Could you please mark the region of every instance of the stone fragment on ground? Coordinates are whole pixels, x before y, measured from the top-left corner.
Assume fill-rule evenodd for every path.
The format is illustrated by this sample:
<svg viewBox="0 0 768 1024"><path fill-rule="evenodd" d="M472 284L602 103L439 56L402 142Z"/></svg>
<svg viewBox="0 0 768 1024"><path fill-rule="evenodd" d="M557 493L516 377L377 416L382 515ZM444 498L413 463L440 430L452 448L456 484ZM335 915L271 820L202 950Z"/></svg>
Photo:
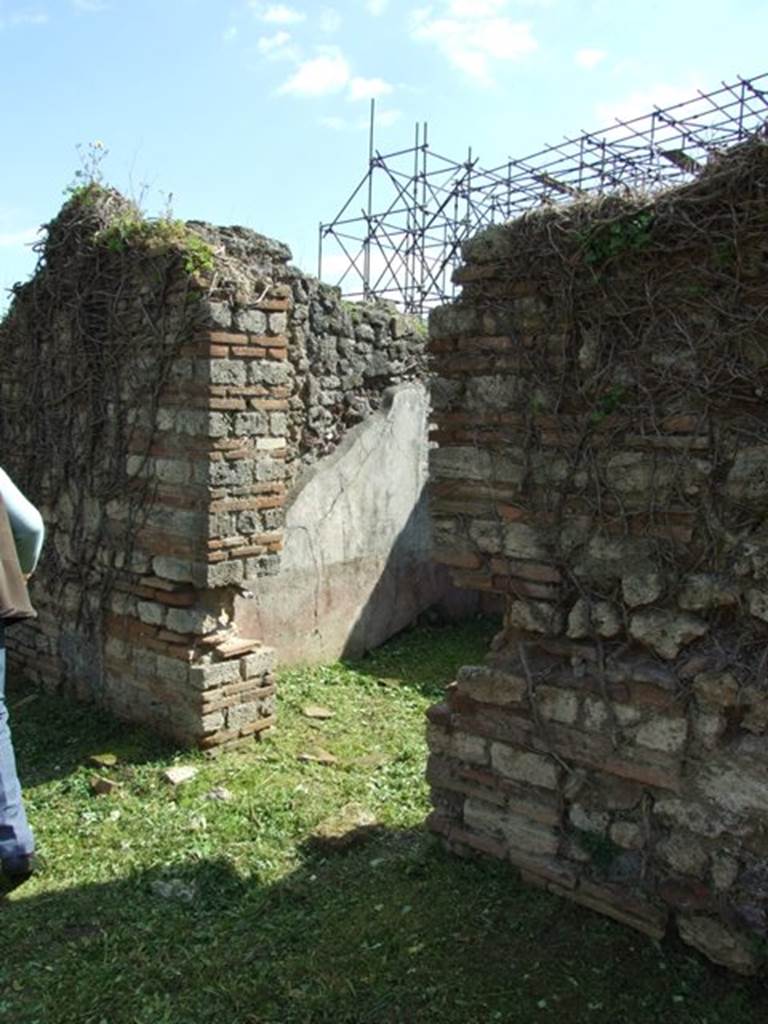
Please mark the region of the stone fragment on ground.
<svg viewBox="0 0 768 1024"><path fill-rule="evenodd" d="M35 692L28 694L16 702L12 706L12 710L17 711L39 699L41 693Z"/></svg>
<svg viewBox="0 0 768 1024"><path fill-rule="evenodd" d="M737 933L712 917L692 913L681 915L678 919L678 928L683 941L702 952L712 960L739 973L747 975L754 974L757 966L755 956L747 937Z"/></svg>
<svg viewBox="0 0 768 1024"><path fill-rule="evenodd" d="M364 842L373 835L373 827L378 823L375 815L368 809L358 804L352 803L342 808L339 813L330 817L319 824L312 832L312 839L317 843L330 850L341 850Z"/></svg>
<svg viewBox="0 0 768 1024"><path fill-rule="evenodd" d="M114 753L108 752L91 754L88 758L89 763L93 764L99 767L114 767L118 762L118 757Z"/></svg>
<svg viewBox="0 0 768 1024"><path fill-rule="evenodd" d="M363 755L353 762L361 767L367 768L376 769L390 762L391 758L386 753L374 751Z"/></svg>
<svg viewBox="0 0 768 1024"><path fill-rule="evenodd" d="M110 795L120 790L120 783L114 780L104 776L92 776L89 780L89 787L92 794L98 796Z"/></svg>
<svg viewBox="0 0 768 1024"><path fill-rule="evenodd" d="M338 763L338 758L330 752L321 748L313 748L313 750L298 754L297 758L300 762L307 763L315 763L325 765L334 765Z"/></svg>
<svg viewBox="0 0 768 1024"><path fill-rule="evenodd" d="M213 801L224 802L230 802L233 798L232 792L227 788L223 786L216 786L205 794L205 799Z"/></svg>
<svg viewBox="0 0 768 1024"><path fill-rule="evenodd" d="M161 898L171 900L175 900L186 903L192 903L198 894L194 883L186 883L179 879L170 879L168 880L155 880L150 884L150 888L153 894Z"/></svg>
<svg viewBox="0 0 768 1024"><path fill-rule="evenodd" d="M185 783L195 778L199 771L199 769L193 766L181 766L174 766L166 770L163 774L163 779L171 785L175 787Z"/></svg>
<svg viewBox="0 0 768 1024"><path fill-rule="evenodd" d="M302 714L308 718L318 720L327 720L332 718L335 716L335 712L330 709L323 706L313 704L305 706L302 710Z"/></svg>

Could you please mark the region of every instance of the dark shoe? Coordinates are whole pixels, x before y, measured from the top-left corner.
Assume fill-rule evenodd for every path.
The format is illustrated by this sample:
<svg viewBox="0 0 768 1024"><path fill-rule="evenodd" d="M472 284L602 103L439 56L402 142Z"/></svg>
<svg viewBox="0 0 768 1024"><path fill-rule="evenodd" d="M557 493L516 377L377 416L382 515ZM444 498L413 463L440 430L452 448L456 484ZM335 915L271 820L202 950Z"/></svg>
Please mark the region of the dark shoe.
<svg viewBox="0 0 768 1024"><path fill-rule="evenodd" d="M0 875L0 899L17 888L29 879L35 873L34 858L31 854L0 861L1 868Z"/></svg>

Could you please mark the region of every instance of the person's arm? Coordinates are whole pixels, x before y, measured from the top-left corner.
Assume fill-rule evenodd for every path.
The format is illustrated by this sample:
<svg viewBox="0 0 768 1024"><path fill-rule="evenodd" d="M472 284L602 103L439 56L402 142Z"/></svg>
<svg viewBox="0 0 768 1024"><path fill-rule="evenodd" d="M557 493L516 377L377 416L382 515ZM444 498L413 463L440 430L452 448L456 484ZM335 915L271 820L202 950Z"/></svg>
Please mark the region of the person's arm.
<svg viewBox="0 0 768 1024"><path fill-rule="evenodd" d="M41 514L32 503L28 501L15 485L5 471L0 468L0 494L7 510L22 572L27 575L33 572L37 564L43 544L44 536L44 526Z"/></svg>

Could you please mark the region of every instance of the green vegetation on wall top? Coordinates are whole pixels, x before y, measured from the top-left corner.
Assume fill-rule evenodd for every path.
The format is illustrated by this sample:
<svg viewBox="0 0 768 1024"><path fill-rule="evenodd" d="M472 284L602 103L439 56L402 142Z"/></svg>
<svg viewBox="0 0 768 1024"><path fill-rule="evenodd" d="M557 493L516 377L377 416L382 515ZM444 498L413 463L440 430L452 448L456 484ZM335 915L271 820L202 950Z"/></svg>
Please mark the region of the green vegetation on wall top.
<svg viewBox="0 0 768 1024"><path fill-rule="evenodd" d="M157 255L178 251L182 256L185 270L190 274L210 272L214 270L214 255L210 245L188 228L184 221L173 217L169 205L160 217L148 217L137 203L123 200L119 211L109 217L108 222L95 233L94 241L105 245L111 252L123 252L137 247L150 254ZM108 152L103 143L97 140L85 147L78 145L81 166L75 171L73 180L64 190L69 208L107 206L109 198L119 194L106 185L102 166Z"/></svg>

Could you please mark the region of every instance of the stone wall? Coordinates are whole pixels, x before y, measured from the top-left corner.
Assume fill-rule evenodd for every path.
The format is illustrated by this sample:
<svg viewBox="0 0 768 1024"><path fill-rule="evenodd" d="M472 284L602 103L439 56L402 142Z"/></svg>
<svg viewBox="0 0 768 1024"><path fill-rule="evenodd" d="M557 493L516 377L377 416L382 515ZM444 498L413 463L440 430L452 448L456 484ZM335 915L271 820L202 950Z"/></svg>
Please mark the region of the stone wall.
<svg viewBox="0 0 768 1024"><path fill-rule="evenodd" d="M332 453L349 428L381 405L387 389L423 374L424 329L385 306L347 307L337 294L290 267L287 247L244 229L145 221L119 195L94 185L74 197L49 227L41 264L32 281L17 288L11 309L0 327L3 464L43 513L48 532L44 556L31 588L40 618L9 632L9 652L17 669L42 685L97 702L122 717L145 722L182 742L213 750L268 732L274 722L276 645L282 637L248 633L240 611L280 569L286 504L306 468Z"/></svg>
<svg viewBox="0 0 768 1024"><path fill-rule="evenodd" d="M196 221L190 226L224 258L225 269L211 308L214 322L224 330L262 334L267 328L267 317L249 304L259 287L276 289L290 300L290 307L269 317L270 329L279 330L288 339L288 362L283 372L291 391L285 426L288 448L287 464L291 478L297 480L303 470L333 452L347 431L380 407L387 389L397 384L425 378L426 327L420 318L400 315L392 302L345 303L337 290L305 274L290 264L290 249L244 228L218 228Z"/></svg>
<svg viewBox="0 0 768 1024"><path fill-rule="evenodd" d="M727 156L689 187L650 201L605 200L536 213L482 234L466 247L460 300L433 313L430 326L437 449L432 460L432 510L438 560L451 567L456 584L505 595L505 624L483 666L463 666L445 701L429 711L429 777L435 809L428 823L456 851L476 850L511 862L528 880L659 938L673 919L683 939L718 962L745 973L761 969L768 936L768 688L767 671L768 358L764 333L768 148L758 142Z"/></svg>

